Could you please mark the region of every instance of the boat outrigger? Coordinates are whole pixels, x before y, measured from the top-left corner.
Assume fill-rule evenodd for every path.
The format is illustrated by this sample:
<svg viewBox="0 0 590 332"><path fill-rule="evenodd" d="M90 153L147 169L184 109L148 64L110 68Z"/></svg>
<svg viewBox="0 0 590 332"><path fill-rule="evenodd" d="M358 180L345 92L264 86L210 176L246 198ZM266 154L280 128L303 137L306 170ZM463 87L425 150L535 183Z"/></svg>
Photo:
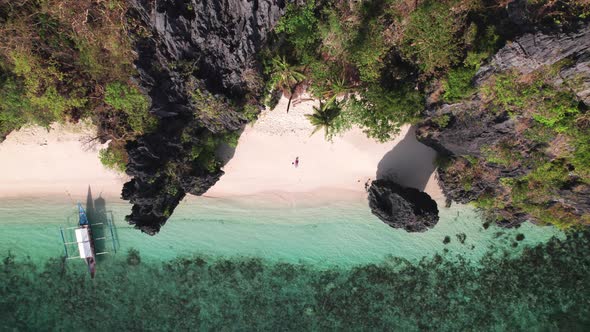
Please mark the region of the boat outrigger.
<svg viewBox="0 0 590 332"><path fill-rule="evenodd" d="M61 237L63 241L65 253L65 257L68 259L74 259L79 258L85 260L91 277L93 279L96 271L96 256L110 253L106 251L96 252L95 245L95 241L105 241L109 238L105 235L93 239L93 228L100 226L105 234L105 223L90 223L84 209L80 203L78 203L78 225L74 227L60 228ZM116 253L116 248L114 236L112 218L107 217L105 220L107 226L110 234L110 238L113 243L112 250ZM67 230L73 230L75 237L75 241L66 242L66 236ZM71 252L76 252L69 246L76 245L79 255L75 256L71 256Z"/></svg>

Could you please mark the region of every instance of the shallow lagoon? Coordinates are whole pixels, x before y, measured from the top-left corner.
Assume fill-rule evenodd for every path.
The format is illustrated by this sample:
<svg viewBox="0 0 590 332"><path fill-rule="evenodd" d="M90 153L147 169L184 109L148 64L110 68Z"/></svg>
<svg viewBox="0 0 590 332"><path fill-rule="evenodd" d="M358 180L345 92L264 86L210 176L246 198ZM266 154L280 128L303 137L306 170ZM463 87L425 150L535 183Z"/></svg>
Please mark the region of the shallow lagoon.
<svg viewBox="0 0 590 332"><path fill-rule="evenodd" d="M144 258L162 260L194 254L216 257L261 257L268 260L295 263L309 263L321 266L352 266L360 264L379 262L390 256L417 261L423 257L445 252L476 260L489 251L498 252L505 250L518 254L523 247L543 242L560 233L552 228L524 224L518 229L503 229L492 225L486 230L477 212L469 206L454 205L450 208L440 208L441 219L434 229L424 233L410 233L387 226L371 214L367 203L359 200L347 200L318 204L306 204L293 200L274 200L274 204L264 203L255 197L228 199L197 197L189 197L182 202L158 235L153 237L141 233L125 223L124 216L129 213L129 203L107 198L107 209L113 212L121 251L131 248L138 249ZM63 254L58 228L76 220L73 202L44 198L2 199L0 213L3 231L0 235L0 252L10 252L40 260ZM516 241L516 234L524 234L524 241ZM442 244L447 235L452 241L448 244ZM465 235L464 244L459 241L460 233Z"/></svg>
<svg viewBox="0 0 590 332"><path fill-rule="evenodd" d="M486 231L476 212L464 205L443 209L441 222L430 232L413 234L391 229L373 217L363 202L348 202L303 206L288 200L282 204L265 205L252 198L235 200L203 198L191 198L182 203L159 235L150 238L121 222L129 206L119 201L106 202L116 218L120 247L118 253L99 261L96 279L91 280L82 262L61 260L62 249L57 228L70 216L76 216L72 203L38 198L1 201L0 215L2 222L0 249L5 257L0 268L0 330L185 330L405 330L583 330L589 326L590 302L590 236L587 232L568 238L552 229L526 225L514 230L503 230L491 225ZM80 315L79 308L92 308L92 316ZM462 245L456 237L465 232L466 238ZM515 241L516 234L524 234L525 240ZM443 245L444 236L450 236L452 242ZM128 254L129 248L136 248L139 252Z"/></svg>

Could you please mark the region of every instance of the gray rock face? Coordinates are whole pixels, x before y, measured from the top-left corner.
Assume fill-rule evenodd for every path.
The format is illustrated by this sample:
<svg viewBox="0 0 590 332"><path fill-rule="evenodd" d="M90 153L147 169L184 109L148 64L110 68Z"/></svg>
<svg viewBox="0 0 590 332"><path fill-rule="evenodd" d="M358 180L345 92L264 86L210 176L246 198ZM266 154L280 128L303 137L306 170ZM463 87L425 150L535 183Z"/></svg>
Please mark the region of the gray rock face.
<svg viewBox="0 0 590 332"><path fill-rule="evenodd" d="M425 144L430 146L453 161L453 168L438 168L439 182L449 202L467 203L483 196L506 198L504 207L495 211L498 224L505 226L513 226L532 218L528 214L511 205L510 194L500 182L500 178L518 178L529 173L534 165L530 161L538 159L542 155L550 159L556 157L549 153L546 144L527 137L522 127L531 126L533 119L524 114L511 118L506 112L489 110L478 94L470 100L451 105L443 105L430 111L431 116L419 125L416 131L417 139ZM493 74L515 69L524 75L544 66L556 65L556 74L549 83L559 86L565 84L576 93L580 100L589 106L590 84L590 26L587 25L577 32L548 35L540 32L533 34L525 34L503 48L494 56L489 65L482 67L476 77L476 85L483 85ZM554 202L566 207L575 215L582 216L590 213L590 186L573 177L568 184L561 188L555 188ZM501 164L493 161L493 155L484 156L482 152L498 153L488 148L502 146L504 151L509 150L513 158ZM435 120L441 116L447 116L450 120L442 128ZM558 165L560 160L551 160Z"/></svg>
<svg viewBox="0 0 590 332"><path fill-rule="evenodd" d="M258 74L260 69L255 58L256 54L264 45L265 38L285 9L286 2L282 0L219 0L205 1L187 0L183 1L163 0L129 0L130 8L129 14L135 21L139 21L142 28L130 29L136 43L138 58L135 64L139 73L139 83L151 99L151 113L160 118L159 127L155 132L144 135L126 145L129 158L127 172L132 178L123 188L122 196L133 203L132 213L126 217L129 223L149 234L156 234L186 194L202 195L224 174L211 160L199 160L202 147L213 141L223 140L223 136L242 130L246 122L239 106L257 99L259 92L249 85L250 76Z"/></svg>
<svg viewBox="0 0 590 332"><path fill-rule="evenodd" d="M234 95L244 94L244 72L256 66L254 59L256 53L263 45L268 33L280 18L288 1L284 0L220 0L204 1L190 0L186 1L166 0L130 0L131 5L141 18L159 39L158 51L170 62L189 59L198 70L200 77L206 80L208 89L213 92Z"/></svg>
<svg viewBox="0 0 590 332"><path fill-rule="evenodd" d="M376 180L371 183L368 196L370 209L374 215L393 228L402 228L409 232L423 232L433 227L439 220L437 204L429 195L416 189L404 187L390 181L384 180Z"/></svg>
<svg viewBox="0 0 590 332"><path fill-rule="evenodd" d="M438 115L444 115L449 117L449 122L444 130L440 130L434 122L428 122L428 127L425 122L418 128L416 134L421 142L449 155L466 155L481 156L480 148L485 145L490 145L514 133L514 120L509 117L506 113L496 114L492 112L480 112L481 102L477 99L453 105L444 105L439 108L437 112ZM467 114L471 116L464 116Z"/></svg>
<svg viewBox="0 0 590 332"><path fill-rule="evenodd" d="M585 104L590 106L590 26L586 26L575 32L548 34L541 32L525 34L508 44L495 55L489 65L481 67L476 78L476 83L481 85L492 73L510 70L516 70L523 74L531 73L543 66L551 66L563 60L563 64L556 79L557 85L566 81L575 82L573 88L577 95Z"/></svg>

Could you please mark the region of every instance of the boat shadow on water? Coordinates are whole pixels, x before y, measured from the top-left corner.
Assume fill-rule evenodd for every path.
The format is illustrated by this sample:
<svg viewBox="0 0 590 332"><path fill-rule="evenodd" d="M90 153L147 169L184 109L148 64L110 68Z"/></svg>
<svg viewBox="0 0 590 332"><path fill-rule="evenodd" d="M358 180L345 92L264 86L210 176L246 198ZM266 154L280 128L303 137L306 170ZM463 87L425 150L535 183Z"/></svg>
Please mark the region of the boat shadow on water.
<svg viewBox="0 0 590 332"><path fill-rule="evenodd" d="M86 213L93 235L95 252L100 253L109 253L102 255L97 255L96 257L97 263L106 260L110 256L118 251L120 247L118 235L114 222L112 211L108 210L107 207L106 200L99 194L99 198L93 199L91 187L89 185L86 201Z"/></svg>

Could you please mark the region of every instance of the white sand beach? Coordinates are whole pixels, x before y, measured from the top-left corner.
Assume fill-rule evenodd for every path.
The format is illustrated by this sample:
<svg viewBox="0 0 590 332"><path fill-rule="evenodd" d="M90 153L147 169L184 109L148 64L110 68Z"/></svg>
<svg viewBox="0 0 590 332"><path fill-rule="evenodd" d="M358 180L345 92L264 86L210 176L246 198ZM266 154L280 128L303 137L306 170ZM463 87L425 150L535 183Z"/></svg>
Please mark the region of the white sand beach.
<svg viewBox="0 0 590 332"><path fill-rule="evenodd" d="M396 179L399 183L426 191L434 198L440 200L443 196L434 177L434 151L416 141L413 130L410 126L404 126L399 136L390 142L380 143L368 138L360 129L354 129L328 143L324 138L322 130L311 136L313 129L305 115L313 112L314 101L306 101L292 106L288 114L286 112L287 98L282 98L278 106L272 111L266 110L253 125L248 125L241 136L233 157L224 168L225 174L216 185L207 192L204 196L213 197L240 196L261 194L286 196L290 193L317 193L311 197L331 196L350 197L366 197L365 184L369 180L386 177ZM297 168L293 163L298 156L300 162Z"/></svg>
<svg viewBox="0 0 590 332"><path fill-rule="evenodd" d="M434 151L416 141L412 129L408 126L403 127L399 136L390 142L379 143L367 138L360 130L355 129L329 143L325 140L321 131L310 137L313 127L304 115L313 112L314 101L306 101L292 106L290 112L286 113L286 101L284 97L274 111L264 111L255 123L247 126L231 159L224 167L225 174L204 196L212 198L218 197L231 198L253 196L284 199L298 197L313 201L365 197L365 183L376 178L392 177L402 184L424 190L437 200L442 200L442 194L434 178ZM117 198L127 177L104 168L98 158L98 151L106 146L85 143L95 130L89 124L67 125L55 124L49 132L41 127L28 127L12 133L0 145L0 197L33 196L49 194L83 196L90 184L94 192ZM297 168L293 163L298 156L300 161Z"/></svg>
<svg viewBox="0 0 590 332"><path fill-rule="evenodd" d="M53 124L50 130L36 126L28 126L12 133L0 145L0 198L9 197L53 195L57 197L70 195L77 197L85 195L90 184L97 195L102 192L104 196L119 197L123 183L127 180L125 175L106 169L101 163L98 156L99 150L107 147L95 141L90 143L85 143L93 137L96 130L93 126L87 123L74 124Z"/></svg>

